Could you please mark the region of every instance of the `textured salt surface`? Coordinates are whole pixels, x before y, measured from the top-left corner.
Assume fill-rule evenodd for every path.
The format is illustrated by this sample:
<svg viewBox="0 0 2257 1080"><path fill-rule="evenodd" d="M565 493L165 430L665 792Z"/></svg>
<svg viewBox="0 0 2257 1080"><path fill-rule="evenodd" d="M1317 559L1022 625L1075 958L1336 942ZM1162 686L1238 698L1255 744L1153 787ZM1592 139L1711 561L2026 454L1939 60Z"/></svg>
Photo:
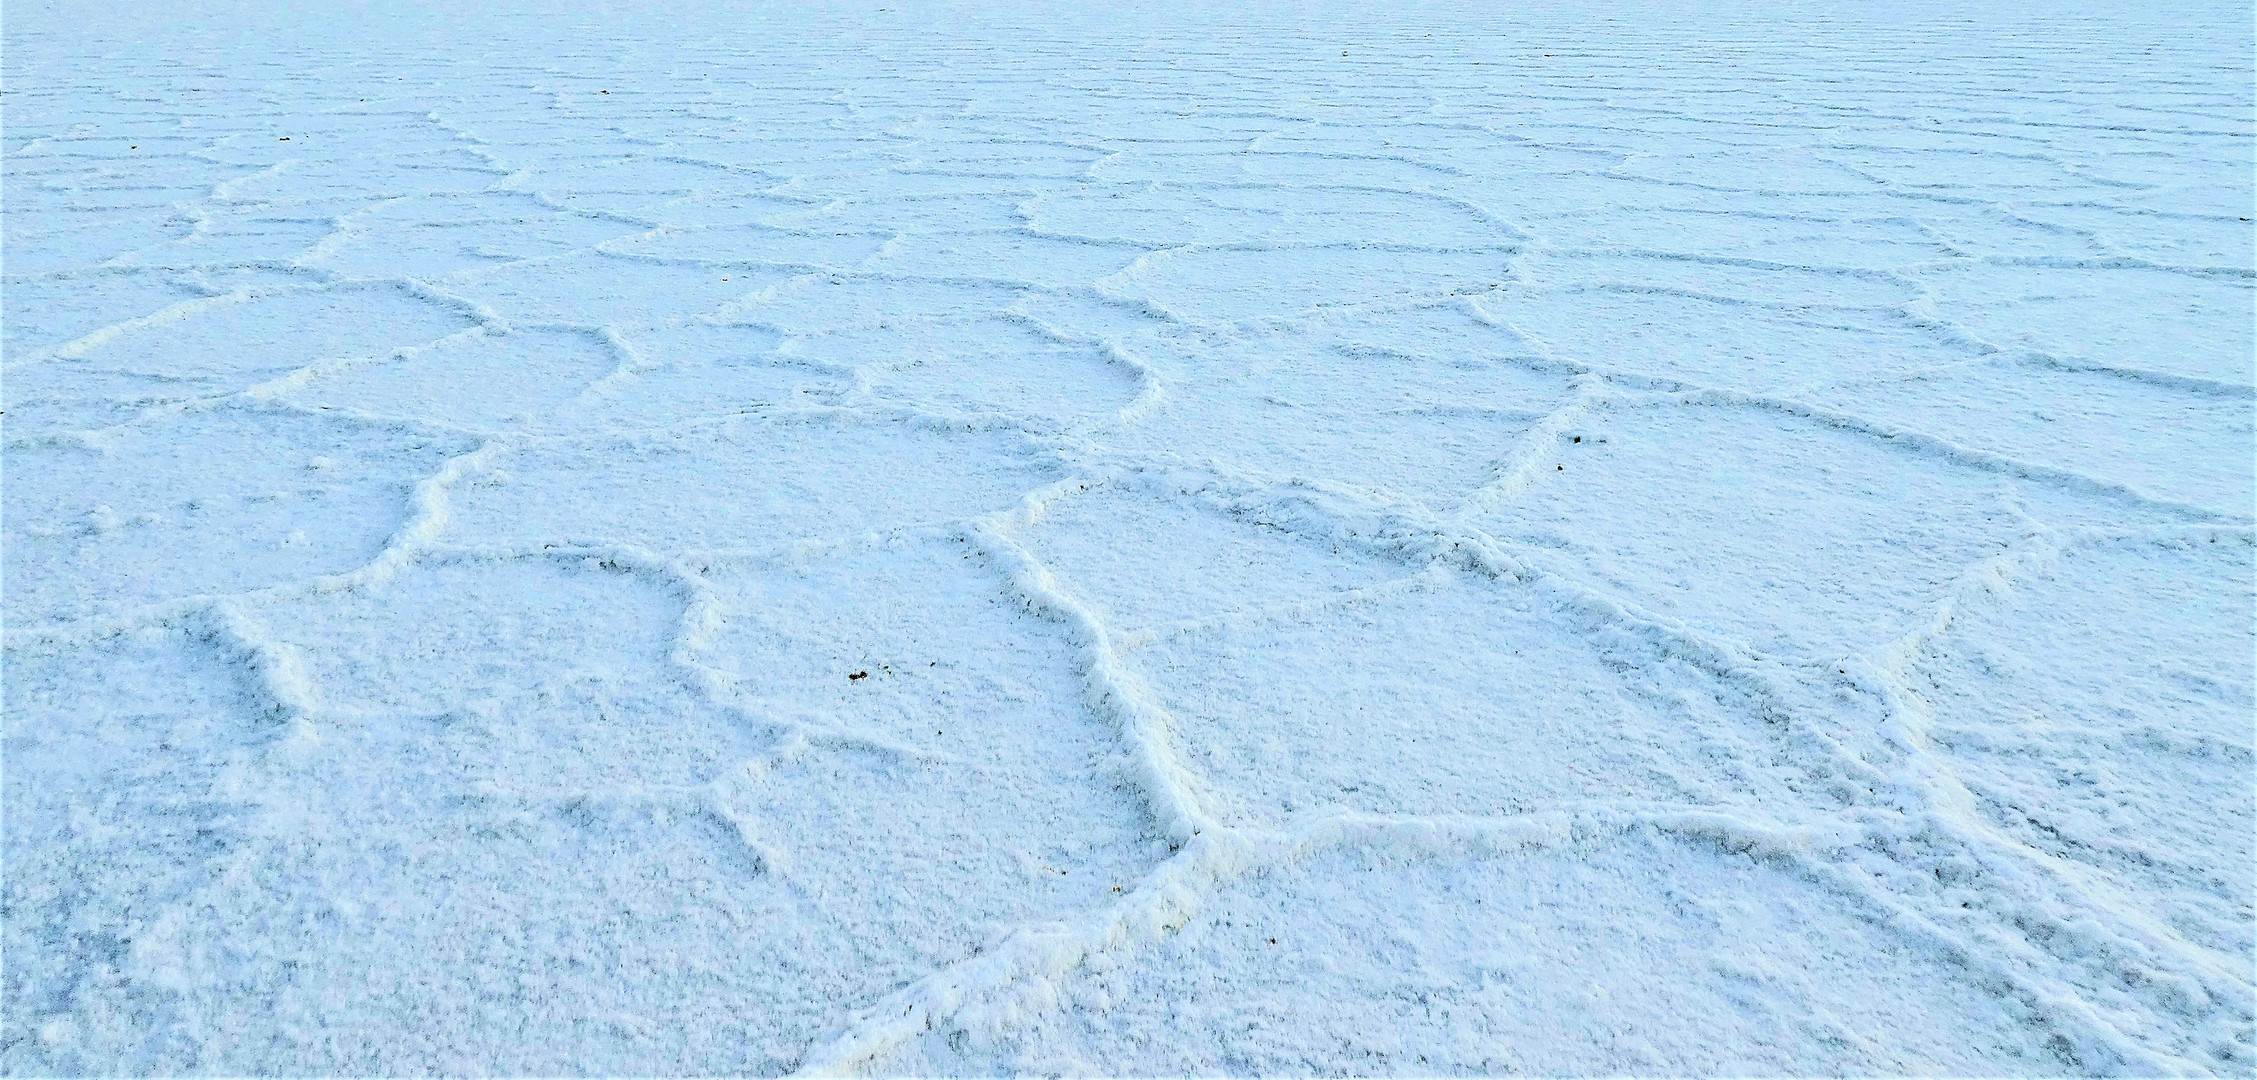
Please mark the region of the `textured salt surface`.
<svg viewBox="0 0 2257 1080"><path fill-rule="evenodd" d="M684 5L668 16L559 5L102 6L22 0L5 9L4 919L0 1067L13 1074L1315 1073L2248 1074L2253 1066L2252 54L2247 7L1576 4L1185 10L1192 6Z"/></svg>

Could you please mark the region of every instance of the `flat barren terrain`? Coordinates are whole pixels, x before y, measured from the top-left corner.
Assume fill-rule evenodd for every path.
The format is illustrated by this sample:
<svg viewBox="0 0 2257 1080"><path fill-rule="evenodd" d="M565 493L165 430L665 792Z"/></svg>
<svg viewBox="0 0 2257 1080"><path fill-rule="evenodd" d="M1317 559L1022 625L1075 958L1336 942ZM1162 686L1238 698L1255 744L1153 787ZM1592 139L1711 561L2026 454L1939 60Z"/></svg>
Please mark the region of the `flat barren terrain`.
<svg viewBox="0 0 2257 1080"><path fill-rule="evenodd" d="M485 3L135 4L9 0L5 13L1 599L6 634L0 1072L26 1074L1862 1074L2248 1074L2256 1066L2252 717L2252 56L2249 5L1763 4L674 4L674 13Z"/></svg>

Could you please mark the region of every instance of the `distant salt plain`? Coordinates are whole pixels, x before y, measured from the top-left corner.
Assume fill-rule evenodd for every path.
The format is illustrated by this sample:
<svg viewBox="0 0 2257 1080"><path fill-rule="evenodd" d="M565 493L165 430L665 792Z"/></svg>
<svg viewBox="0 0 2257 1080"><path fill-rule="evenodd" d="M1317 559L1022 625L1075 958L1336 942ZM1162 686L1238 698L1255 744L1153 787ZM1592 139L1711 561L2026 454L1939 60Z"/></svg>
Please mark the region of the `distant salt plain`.
<svg viewBox="0 0 2257 1080"><path fill-rule="evenodd" d="M104 5L15 1L5 8L1 589L6 632L0 1068L11 1074L2248 1074L2257 1058L2252 721L2252 58L2247 5L1637 4L1348 6L719 4L670 12L476 4Z"/></svg>

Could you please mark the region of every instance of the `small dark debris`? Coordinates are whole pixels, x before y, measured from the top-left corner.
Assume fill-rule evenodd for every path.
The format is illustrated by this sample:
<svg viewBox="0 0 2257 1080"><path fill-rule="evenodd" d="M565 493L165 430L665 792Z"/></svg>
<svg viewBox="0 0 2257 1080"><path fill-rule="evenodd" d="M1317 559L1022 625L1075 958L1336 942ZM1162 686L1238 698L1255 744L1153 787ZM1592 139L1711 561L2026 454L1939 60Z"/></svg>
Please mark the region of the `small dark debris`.
<svg viewBox="0 0 2257 1080"><path fill-rule="evenodd" d="M1555 468L1559 471L1564 471L1564 465L1556 465Z"/></svg>
<svg viewBox="0 0 2257 1080"><path fill-rule="evenodd" d="M859 680L867 678L869 673L865 670L852 673L848 676L850 681Z"/></svg>
<svg viewBox="0 0 2257 1080"><path fill-rule="evenodd" d="M1270 944L1278 944L1278 939L1273 937L1269 939Z"/></svg>
<svg viewBox="0 0 2257 1080"><path fill-rule="evenodd" d="M290 141L290 137L279 137L279 141Z"/></svg>
<svg viewBox="0 0 2257 1080"><path fill-rule="evenodd" d="M1572 441L1577 444L1582 443L1583 439L1581 436L1574 436Z"/></svg>

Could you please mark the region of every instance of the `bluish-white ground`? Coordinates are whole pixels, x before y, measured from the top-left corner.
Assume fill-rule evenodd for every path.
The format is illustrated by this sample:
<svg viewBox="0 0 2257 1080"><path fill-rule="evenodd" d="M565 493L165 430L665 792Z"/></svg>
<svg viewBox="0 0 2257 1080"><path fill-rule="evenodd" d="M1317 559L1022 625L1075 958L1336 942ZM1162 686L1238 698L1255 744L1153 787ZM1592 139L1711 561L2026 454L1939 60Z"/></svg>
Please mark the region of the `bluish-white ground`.
<svg viewBox="0 0 2257 1080"><path fill-rule="evenodd" d="M10 1074L1380 1073L2252 1074L2253 1035L2252 48L2247 4L1310 4L1297 7L711 3L690 14L447 3L129 5L11 0L4 11L4 816L0 1070Z"/></svg>

